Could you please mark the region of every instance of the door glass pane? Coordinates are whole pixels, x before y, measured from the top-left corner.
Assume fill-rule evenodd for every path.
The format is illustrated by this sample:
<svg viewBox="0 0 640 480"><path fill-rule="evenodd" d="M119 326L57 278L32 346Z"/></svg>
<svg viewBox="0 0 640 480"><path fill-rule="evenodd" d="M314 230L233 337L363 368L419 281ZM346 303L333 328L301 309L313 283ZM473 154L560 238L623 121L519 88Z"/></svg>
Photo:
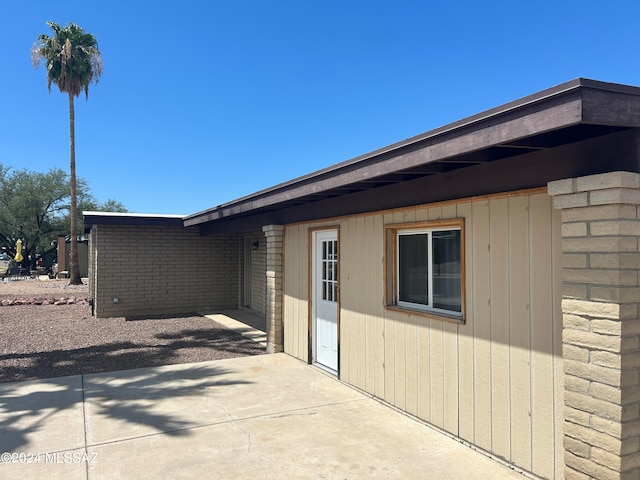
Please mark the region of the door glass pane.
<svg viewBox="0 0 640 480"><path fill-rule="evenodd" d="M428 233L421 233L419 234L411 234L399 235L398 240L398 300L400 301L428 305L429 300L428 275Z"/></svg>
<svg viewBox="0 0 640 480"><path fill-rule="evenodd" d="M322 284L322 299L328 301L337 302L337 283L338 279L337 270L337 241L322 241L322 276L321 280Z"/></svg>
<svg viewBox="0 0 640 480"><path fill-rule="evenodd" d="M433 307L452 311L461 312L461 285L460 230L451 230L449 231L436 231L432 233L433 275Z"/></svg>

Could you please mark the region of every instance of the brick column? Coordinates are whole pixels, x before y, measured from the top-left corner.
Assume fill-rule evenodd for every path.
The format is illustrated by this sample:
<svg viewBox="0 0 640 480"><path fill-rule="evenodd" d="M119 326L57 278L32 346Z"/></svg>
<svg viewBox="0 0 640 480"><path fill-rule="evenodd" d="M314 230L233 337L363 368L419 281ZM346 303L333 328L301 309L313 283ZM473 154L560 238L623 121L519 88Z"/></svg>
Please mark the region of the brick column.
<svg viewBox="0 0 640 480"><path fill-rule="evenodd" d="M266 310L267 332L267 352L272 353L283 352L283 310L282 306L283 302L283 241L284 227L281 225L267 225L262 227L266 240Z"/></svg>
<svg viewBox="0 0 640 480"><path fill-rule="evenodd" d="M640 394L639 377L640 355L639 344L640 326L639 313L640 291L639 285L640 265L639 241L640 237L640 175L628 172L614 172L550 182L547 190L554 201L554 207L561 210L563 282L562 289L564 379L565 383L564 438L566 479L638 479L640 475Z"/></svg>

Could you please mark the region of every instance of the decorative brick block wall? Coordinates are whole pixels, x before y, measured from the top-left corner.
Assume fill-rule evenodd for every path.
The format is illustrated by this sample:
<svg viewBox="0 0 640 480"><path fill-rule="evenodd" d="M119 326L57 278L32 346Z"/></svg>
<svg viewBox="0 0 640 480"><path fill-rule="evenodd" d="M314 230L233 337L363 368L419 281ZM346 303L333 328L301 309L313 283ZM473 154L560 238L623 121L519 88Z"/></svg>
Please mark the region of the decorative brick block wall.
<svg viewBox="0 0 640 480"><path fill-rule="evenodd" d="M245 237L244 247L247 251L245 253L245 261L249 264L244 266L244 274L250 277L243 282L248 282L250 286L249 292L243 291L243 295L249 294L247 298L244 298L244 306L248 307L257 313L266 316L266 310L266 240L262 231ZM257 242L257 248L252 246Z"/></svg>
<svg viewBox="0 0 640 480"><path fill-rule="evenodd" d="M94 225L91 234L91 256L90 289L94 297L96 317L156 315L196 312L204 313L218 309L239 307L240 258L241 242L237 235L200 236L196 228Z"/></svg>
<svg viewBox="0 0 640 480"><path fill-rule="evenodd" d="M95 249L93 248L96 243L96 229L92 229L88 237L88 274L89 296L91 298L95 298L96 294L96 282L97 278Z"/></svg>
<svg viewBox="0 0 640 480"><path fill-rule="evenodd" d="M548 193L554 198L554 207L561 210L563 240L563 350L565 377L565 479L638 479L640 475L640 320L639 314L640 294L640 225L639 216L640 194L640 175L628 172L614 172L605 174L549 182Z"/></svg>
<svg viewBox="0 0 640 480"><path fill-rule="evenodd" d="M272 353L283 352L283 243L284 227L281 225L265 225L263 229L266 241L266 310L267 332L267 352Z"/></svg>

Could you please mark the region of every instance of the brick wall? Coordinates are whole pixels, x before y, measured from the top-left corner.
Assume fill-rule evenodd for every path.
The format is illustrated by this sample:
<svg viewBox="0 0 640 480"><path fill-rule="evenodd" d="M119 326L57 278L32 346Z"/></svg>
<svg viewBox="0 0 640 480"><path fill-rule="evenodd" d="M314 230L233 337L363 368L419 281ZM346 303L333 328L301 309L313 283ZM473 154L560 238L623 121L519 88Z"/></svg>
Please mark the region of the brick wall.
<svg viewBox="0 0 640 480"><path fill-rule="evenodd" d="M605 174L551 182L548 187L549 194L554 197L554 207L561 209L563 241L563 353L565 369L565 479L638 479L640 475L640 321L638 308L640 300L640 215L640 175L628 172L614 172Z"/></svg>
<svg viewBox="0 0 640 480"><path fill-rule="evenodd" d="M243 244L245 251L243 274L248 277L242 280L247 283L247 288L243 290L243 305L262 315L266 315L266 276L265 272L266 266L266 240L263 232L256 232L252 234L245 236ZM253 246L257 241L257 249Z"/></svg>
<svg viewBox="0 0 640 480"><path fill-rule="evenodd" d="M90 272L90 290L94 297L95 313L97 317L152 315L211 311L217 309L238 307L241 257L241 243L236 235L200 236L196 228L94 225L91 234L91 263L94 271Z"/></svg>
<svg viewBox="0 0 640 480"><path fill-rule="evenodd" d="M281 225L268 225L263 227L266 243L266 310L267 332L267 352L272 353L283 352L283 249L284 227Z"/></svg>
<svg viewBox="0 0 640 480"><path fill-rule="evenodd" d="M97 229L93 228L90 232L88 238L89 238L88 243L88 273L89 295L91 298L95 298L96 294L96 267L95 262L96 258L95 251L93 247L96 243L96 237Z"/></svg>
<svg viewBox="0 0 640 480"><path fill-rule="evenodd" d="M265 272L266 268L266 243L263 236L259 241L259 246L257 250L251 250L251 296L250 307L257 312L263 315L266 315L266 276Z"/></svg>

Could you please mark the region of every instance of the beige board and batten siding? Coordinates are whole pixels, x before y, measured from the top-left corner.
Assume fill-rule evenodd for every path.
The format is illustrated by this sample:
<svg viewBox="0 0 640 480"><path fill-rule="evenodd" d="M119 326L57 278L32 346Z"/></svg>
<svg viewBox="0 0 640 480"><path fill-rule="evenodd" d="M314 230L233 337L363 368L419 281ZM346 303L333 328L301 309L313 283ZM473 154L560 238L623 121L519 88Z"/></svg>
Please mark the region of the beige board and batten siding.
<svg viewBox="0 0 640 480"><path fill-rule="evenodd" d="M544 478L562 478L564 468L562 434L563 383L561 293L561 221L545 190L534 190L334 219L330 221L288 225L285 231L284 346L286 352L305 361L309 360L309 230L323 227L338 227L340 231L340 379L377 397L521 468ZM464 257L465 324L450 322L385 307L385 225L464 218Z"/></svg>

